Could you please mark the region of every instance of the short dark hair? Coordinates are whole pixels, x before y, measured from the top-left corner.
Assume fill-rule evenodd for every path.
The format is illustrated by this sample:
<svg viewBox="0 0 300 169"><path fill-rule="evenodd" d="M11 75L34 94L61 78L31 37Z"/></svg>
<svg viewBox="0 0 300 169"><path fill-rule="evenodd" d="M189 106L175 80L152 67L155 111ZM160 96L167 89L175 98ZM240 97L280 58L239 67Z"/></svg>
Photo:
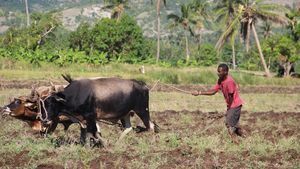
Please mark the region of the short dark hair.
<svg viewBox="0 0 300 169"><path fill-rule="evenodd" d="M224 63L221 64L217 67L220 68L220 67L224 69L226 71L230 70L229 69L228 65Z"/></svg>

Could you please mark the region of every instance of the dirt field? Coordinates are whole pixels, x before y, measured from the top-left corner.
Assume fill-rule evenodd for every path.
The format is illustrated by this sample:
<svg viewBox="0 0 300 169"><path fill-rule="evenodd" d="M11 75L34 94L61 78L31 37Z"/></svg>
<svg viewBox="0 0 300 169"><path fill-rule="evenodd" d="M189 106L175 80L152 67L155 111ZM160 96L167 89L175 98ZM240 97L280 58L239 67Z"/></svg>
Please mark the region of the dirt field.
<svg viewBox="0 0 300 169"><path fill-rule="evenodd" d="M292 112L277 113L271 112L260 112L249 114L247 111L242 113L241 122L248 134L247 138L240 140L240 145L236 145L231 143L224 129L222 114L217 112L204 113L199 111L190 112L186 111L177 112L170 110L158 112L152 112L153 118L160 125L161 129L160 133L130 133L124 142L117 148L114 142L121 131L117 126L112 126L102 125L105 131L103 132L104 136L109 141L105 148L96 148L87 150L91 155L86 162L83 156L78 159L70 156L71 159L66 158L60 163L54 162L48 159L55 159L66 154L61 152L78 145L74 144L75 137L79 135L75 127L68 136L62 135L54 139L48 148L41 150L36 157L32 157L31 153L33 147L25 147L17 153L9 153L5 152L1 153L0 168L7 168L28 167L31 162L35 162L37 168L102 168L182 168L249 168L261 166L268 168L291 168L299 166L300 157L299 146L300 135L298 123L293 123L300 120L300 113ZM2 143L7 144L11 139L15 139L19 133L25 131L7 131L3 137ZM42 140L38 133L33 133L31 130L27 129L25 134L27 138ZM2 124L10 123L16 119L6 118L1 120ZM287 148L283 144L290 144ZM140 146L144 144L149 144L144 147Z"/></svg>
<svg viewBox="0 0 300 169"><path fill-rule="evenodd" d="M186 110L177 111L173 110L163 110L159 111L151 111L152 119L160 126L161 130L159 133L148 132L140 133L131 132L118 146L116 142L122 130L117 126L113 125L101 124L103 136L106 140L105 148L92 148L86 147L76 144L79 137L79 127L73 124L66 135L61 126L53 135L47 138L43 138L37 133L32 131L27 124L11 117L2 117L0 120L2 127L0 131L0 168L41 168L45 169L56 168L137 168L300 168L300 135L299 130L300 112L279 112L275 111L259 112L255 112L243 111L240 120L241 125L247 132L247 137L239 139L240 143L237 145L231 142L224 124L223 112L203 112L199 110L194 111ZM242 89L244 93L299 93L299 87L282 87L278 88L262 87L250 87ZM1 83L1 87L18 88L22 88L30 86L32 82L22 84L23 86L16 85L14 81L13 82ZM204 88L207 86L176 86L186 90L192 90L198 88ZM140 121L135 115L132 119L133 126L142 126ZM168 88L158 87L152 92L169 91L174 91ZM43 82L38 84L42 86Z"/></svg>

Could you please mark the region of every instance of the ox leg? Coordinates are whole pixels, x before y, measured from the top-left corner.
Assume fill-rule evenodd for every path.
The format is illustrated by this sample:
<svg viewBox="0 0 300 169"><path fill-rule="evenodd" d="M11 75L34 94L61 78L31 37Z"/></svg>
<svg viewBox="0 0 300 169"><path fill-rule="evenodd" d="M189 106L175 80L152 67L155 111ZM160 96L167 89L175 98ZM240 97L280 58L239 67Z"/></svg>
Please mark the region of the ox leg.
<svg viewBox="0 0 300 169"><path fill-rule="evenodd" d="M66 122L62 122L62 125L64 126L64 130L66 133L69 127L73 122L71 121L64 121Z"/></svg>
<svg viewBox="0 0 300 169"><path fill-rule="evenodd" d="M101 129L98 123L96 122L97 131L97 135L102 136L101 131Z"/></svg>
<svg viewBox="0 0 300 169"><path fill-rule="evenodd" d="M97 124L95 120L95 118L90 118L87 122L87 139L89 142L89 146L92 147L103 147L104 145L104 140L103 142L102 138L98 132L98 128L100 131L100 127Z"/></svg>
<svg viewBox="0 0 300 169"><path fill-rule="evenodd" d="M150 130L150 129L154 130L154 124L150 121L150 117L148 108L144 109L146 110L142 110L136 113L142 121L146 128L146 130Z"/></svg>
<svg viewBox="0 0 300 169"><path fill-rule="evenodd" d="M86 142L87 130L87 128L82 128L81 126L80 130L81 129L80 138L80 142L83 146Z"/></svg>
<svg viewBox="0 0 300 169"><path fill-rule="evenodd" d="M121 135L118 140L117 143L118 144L122 141L120 140L124 140L123 139L132 129L130 120L130 116L128 113L128 115L121 119L122 126L126 129L121 133Z"/></svg>
<svg viewBox="0 0 300 169"><path fill-rule="evenodd" d="M140 126L137 130L137 132L149 131L150 130L156 132L157 134L160 130L159 126L154 122L153 123L150 119L150 116L148 108L146 108L146 110L138 112L139 113L136 113L142 121L146 128L147 129L145 129L141 127Z"/></svg>
<svg viewBox="0 0 300 169"><path fill-rule="evenodd" d="M129 113L128 115L121 119L122 127L126 129L131 127L130 117Z"/></svg>

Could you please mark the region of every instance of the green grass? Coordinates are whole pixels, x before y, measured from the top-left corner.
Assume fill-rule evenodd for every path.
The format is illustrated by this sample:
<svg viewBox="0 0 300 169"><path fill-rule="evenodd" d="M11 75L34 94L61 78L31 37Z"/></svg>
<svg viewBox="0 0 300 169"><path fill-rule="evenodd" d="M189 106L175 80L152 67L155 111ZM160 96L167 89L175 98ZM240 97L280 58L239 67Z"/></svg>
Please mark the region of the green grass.
<svg viewBox="0 0 300 169"><path fill-rule="evenodd" d="M95 66L83 64L78 64L65 67L59 67L50 63L44 64L39 68L17 62L8 67L3 65L7 64L2 60L2 69L0 69L0 77L9 80L9 79L16 80L44 80L49 81L54 80L58 80L62 81L61 74L64 73L68 73L77 78L90 77L111 77L134 78L145 81L148 83L154 83L158 80L164 83L175 84L207 84L211 85L216 83L217 77L216 66L208 67L182 67L166 68L153 65L145 65L146 74L141 74L139 71L140 65L122 64L112 64L101 66ZM268 78L261 76L257 76L245 71L230 71L235 80L241 85L270 85L275 86L300 85L300 79L288 78Z"/></svg>
<svg viewBox="0 0 300 169"><path fill-rule="evenodd" d="M221 93L211 96L198 96L196 97L191 95L174 92L167 93L165 92L151 92L150 95L150 110L154 111L171 110L200 110L204 112L218 111L221 112L226 110L226 104L222 94ZM267 94L254 94L248 93L246 94L241 94L241 98L243 99L244 103L242 110L245 110L250 112L267 111L281 112L285 111L290 112L300 112L300 102L299 104L300 97L300 93L290 94L277 94L273 93Z"/></svg>

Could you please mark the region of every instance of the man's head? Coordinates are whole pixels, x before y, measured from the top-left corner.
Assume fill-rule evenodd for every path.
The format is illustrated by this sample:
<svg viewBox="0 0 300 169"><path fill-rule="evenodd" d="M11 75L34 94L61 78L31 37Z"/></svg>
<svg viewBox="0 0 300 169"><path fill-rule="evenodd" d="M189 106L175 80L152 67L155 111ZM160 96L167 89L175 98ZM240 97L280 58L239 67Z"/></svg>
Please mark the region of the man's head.
<svg viewBox="0 0 300 169"><path fill-rule="evenodd" d="M229 69L227 65L223 63L222 65L221 63L218 67L217 72L218 70L218 75L220 80L223 80L227 77Z"/></svg>

